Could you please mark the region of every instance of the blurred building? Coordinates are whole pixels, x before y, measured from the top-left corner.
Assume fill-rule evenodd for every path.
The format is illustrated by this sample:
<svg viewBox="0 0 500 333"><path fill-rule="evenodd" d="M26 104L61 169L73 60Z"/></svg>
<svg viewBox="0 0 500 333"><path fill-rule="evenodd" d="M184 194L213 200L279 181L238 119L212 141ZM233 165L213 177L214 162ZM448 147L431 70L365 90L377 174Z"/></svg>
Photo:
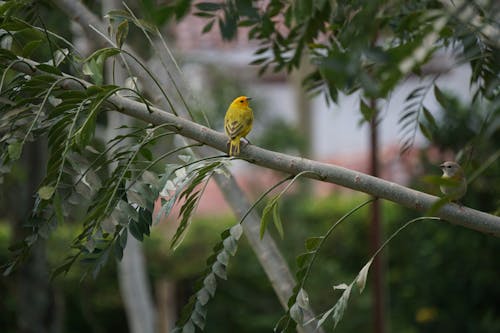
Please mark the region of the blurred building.
<svg viewBox="0 0 500 333"><path fill-rule="evenodd" d="M228 74L228 78L246 86L246 90L241 92L258 100L259 109L255 109L255 118L254 129L248 138L252 141L252 134L256 135L268 121L264 122L259 121L259 114L265 114L293 124L299 123L300 113L297 101L297 79L285 73L257 75L259 67L249 65L258 46L247 39L246 31L239 30L237 40L230 42L222 41L217 25L208 33L200 34L207 20L191 15L172 28L176 49L183 60L183 70L189 73L191 89L199 91L203 90L203 75L207 75L202 66L210 65ZM361 123L362 116L359 110L359 94L354 94L349 96L340 96L338 104L327 106L324 96L317 96L308 103L310 109L305 111L310 117L310 130L311 153L309 157L363 172L368 172L369 129L367 123ZM400 87L396 89L387 102L380 105L379 128L380 145L381 177L405 185L413 174L419 174L418 158L414 150L400 156L400 126L398 122L402 112L407 95L421 83L417 77L409 77ZM469 88L470 68L465 65L451 69L453 62L449 53L442 52L424 70L441 74L436 83L445 91L449 89L459 93L462 98L469 99ZM241 162L236 162L234 167L239 183L251 194L260 192L279 179L271 171ZM228 209L216 185L211 183L206 190L205 199L201 201L198 211L202 213L220 213ZM315 193L325 195L339 187L337 186L315 182ZM424 103L430 111L437 113L439 107L432 93L428 92ZM428 143L417 131L415 137L415 147L422 147ZM437 154L431 154L430 159L435 159L436 164L441 163Z"/></svg>

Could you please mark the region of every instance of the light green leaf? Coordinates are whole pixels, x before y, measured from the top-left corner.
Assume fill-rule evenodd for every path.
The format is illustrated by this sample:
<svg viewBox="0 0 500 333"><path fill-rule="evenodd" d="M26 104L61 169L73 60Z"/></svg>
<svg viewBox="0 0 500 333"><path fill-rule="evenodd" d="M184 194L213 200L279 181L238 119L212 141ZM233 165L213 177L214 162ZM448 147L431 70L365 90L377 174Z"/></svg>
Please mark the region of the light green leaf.
<svg viewBox="0 0 500 333"><path fill-rule="evenodd" d="M188 321L184 326L182 330L182 333L195 333L195 328L194 324L190 321Z"/></svg>
<svg viewBox="0 0 500 333"><path fill-rule="evenodd" d="M352 284L350 285L342 284L335 287L333 288L336 289L344 289L344 290L341 296L334 306L333 309L333 313L332 318L334 322L334 326L335 328L342 318L345 310L347 308L349 297L350 299L350 293L352 288Z"/></svg>
<svg viewBox="0 0 500 333"><path fill-rule="evenodd" d="M39 197L43 200L50 200L53 195L55 191L55 187L51 186L42 186L38 191L38 193Z"/></svg>
<svg viewBox="0 0 500 333"><path fill-rule="evenodd" d="M227 251L223 250L217 256L217 261L223 264L223 265L227 265L229 262L230 255L229 254Z"/></svg>
<svg viewBox="0 0 500 333"><path fill-rule="evenodd" d="M226 280L227 280L226 266L217 261L212 267L212 271L220 278Z"/></svg>
<svg viewBox="0 0 500 333"><path fill-rule="evenodd" d="M119 48L120 47L121 48L127 37L129 29L128 21L126 20L125 20L119 24L117 29L116 36L116 42Z"/></svg>
<svg viewBox="0 0 500 333"><path fill-rule="evenodd" d="M233 256L236 254L237 248L237 244L236 240L232 237L227 237L223 242L224 249Z"/></svg>
<svg viewBox="0 0 500 333"><path fill-rule="evenodd" d="M127 191L127 198L129 202L130 203L134 203L140 206L141 207L146 208L147 206L146 200L138 193L132 190L128 190L130 191Z"/></svg>
<svg viewBox="0 0 500 333"><path fill-rule="evenodd" d="M368 272L373 260L373 259L374 258L370 259L360 271L355 281L357 286L360 290L360 293L362 293L365 287L367 278Z"/></svg>
<svg viewBox="0 0 500 333"><path fill-rule="evenodd" d="M299 324L302 324L304 315L303 310L297 303L294 303L290 309L290 316L293 320Z"/></svg>
<svg viewBox="0 0 500 333"><path fill-rule="evenodd" d="M317 323L316 328L318 328L322 326L326 320L331 314L334 310L335 308L333 307L326 311Z"/></svg>
<svg viewBox="0 0 500 333"><path fill-rule="evenodd" d="M302 288L301 288L296 298L296 304L297 304L302 308L304 309L308 308L309 304L309 297L306 291Z"/></svg>
<svg viewBox="0 0 500 333"><path fill-rule="evenodd" d="M230 232L231 236L236 240L239 240L243 232L243 228L242 227L239 223L230 228Z"/></svg>
<svg viewBox="0 0 500 333"><path fill-rule="evenodd" d="M199 290L197 294L197 298L201 305L206 305L210 299L210 295L208 291L204 288L203 288Z"/></svg>
<svg viewBox="0 0 500 333"><path fill-rule="evenodd" d="M277 201L276 203L273 207L273 221L276 228L282 240L284 238L284 234L282 222L279 213L279 206Z"/></svg>
<svg viewBox="0 0 500 333"><path fill-rule="evenodd" d="M216 296L215 295L217 284L215 276L212 272L205 277L205 278L203 282L205 289L209 292L212 297Z"/></svg>
<svg viewBox="0 0 500 333"><path fill-rule="evenodd" d="M18 141L16 141L8 145L8 154L10 158L10 159L14 161L19 159L21 155L22 151L22 146L23 148L22 142Z"/></svg>

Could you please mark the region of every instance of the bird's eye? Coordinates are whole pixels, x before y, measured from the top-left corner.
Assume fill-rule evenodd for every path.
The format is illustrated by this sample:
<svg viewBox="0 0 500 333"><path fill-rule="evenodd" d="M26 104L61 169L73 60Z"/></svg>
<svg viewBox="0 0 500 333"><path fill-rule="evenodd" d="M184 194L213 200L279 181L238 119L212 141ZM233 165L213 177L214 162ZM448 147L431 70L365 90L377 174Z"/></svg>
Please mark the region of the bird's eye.
<svg viewBox="0 0 500 333"><path fill-rule="evenodd" d="M240 103L243 103L245 101L241 100L240 99Z"/></svg>

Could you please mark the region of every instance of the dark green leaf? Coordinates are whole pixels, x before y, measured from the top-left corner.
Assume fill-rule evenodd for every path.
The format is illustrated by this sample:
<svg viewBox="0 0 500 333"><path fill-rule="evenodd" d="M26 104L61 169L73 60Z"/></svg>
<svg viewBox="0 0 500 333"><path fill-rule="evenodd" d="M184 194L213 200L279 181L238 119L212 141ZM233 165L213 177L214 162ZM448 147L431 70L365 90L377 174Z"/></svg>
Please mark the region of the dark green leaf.
<svg viewBox="0 0 500 333"><path fill-rule="evenodd" d="M448 104L448 100L447 98L437 85L435 85L434 88L434 94L436 99L441 106L442 107L445 109L447 108Z"/></svg>
<svg viewBox="0 0 500 333"><path fill-rule="evenodd" d="M364 99L360 99L360 110L363 116L363 119L368 122L371 121L375 113L375 109L372 108L367 105L363 100Z"/></svg>
<svg viewBox="0 0 500 333"><path fill-rule="evenodd" d="M198 10L203 11L216 11L220 9L222 5L220 3L206 2L200 2L202 3L197 3L195 6Z"/></svg>
<svg viewBox="0 0 500 333"><path fill-rule="evenodd" d="M430 141L434 140L433 139L432 132L421 122L419 122L419 127L422 134Z"/></svg>
<svg viewBox="0 0 500 333"><path fill-rule="evenodd" d="M116 241L113 246L114 248L114 252L115 256L118 260L122 260L123 256L124 246L123 248L120 242L121 241Z"/></svg>
<svg viewBox="0 0 500 333"><path fill-rule="evenodd" d="M436 128L438 127L434 117L433 116L429 110L425 107L422 108L424 116L427 121L431 127L432 128Z"/></svg>
<svg viewBox="0 0 500 333"><path fill-rule="evenodd" d="M297 255L296 261L298 268L303 268L310 264L310 263L312 259L312 253L303 253L298 256Z"/></svg>
<svg viewBox="0 0 500 333"><path fill-rule="evenodd" d="M57 68L53 66L46 64L38 64L36 67L40 70L45 72L57 75L62 75L62 72Z"/></svg>
<svg viewBox="0 0 500 333"><path fill-rule="evenodd" d="M26 44L23 48L22 52L22 56L26 58L31 56L34 51L42 44L42 40L34 40L27 43Z"/></svg>
<svg viewBox="0 0 500 333"><path fill-rule="evenodd" d="M203 26L202 33L206 33L210 31L211 31L212 28L214 23L215 23L215 20L213 20L209 21L204 27Z"/></svg>
<svg viewBox="0 0 500 333"><path fill-rule="evenodd" d="M312 252L312 251L316 251L323 240L324 237L311 237L306 240L305 245L306 250Z"/></svg>
<svg viewBox="0 0 500 333"><path fill-rule="evenodd" d="M143 234L141 231L139 224L132 220L131 220L129 224L128 229L134 238L135 238L140 241L143 241Z"/></svg>

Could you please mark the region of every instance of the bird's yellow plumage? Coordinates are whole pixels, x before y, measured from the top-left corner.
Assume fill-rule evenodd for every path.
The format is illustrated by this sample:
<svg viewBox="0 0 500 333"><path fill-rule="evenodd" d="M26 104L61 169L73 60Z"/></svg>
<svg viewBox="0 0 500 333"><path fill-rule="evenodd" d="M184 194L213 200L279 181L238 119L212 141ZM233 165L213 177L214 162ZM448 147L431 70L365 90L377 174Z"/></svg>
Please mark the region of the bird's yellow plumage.
<svg viewBox="0 0 500 333"><path fill-rule="evenodd" d="M244 96L240 96L233 100L228 109L225 116L224 123L225 131L229 139L229 156L237 156L240 152L240 139L246 137L252 128L253 118L253 112L249 105L250 98Z"/></svg>

